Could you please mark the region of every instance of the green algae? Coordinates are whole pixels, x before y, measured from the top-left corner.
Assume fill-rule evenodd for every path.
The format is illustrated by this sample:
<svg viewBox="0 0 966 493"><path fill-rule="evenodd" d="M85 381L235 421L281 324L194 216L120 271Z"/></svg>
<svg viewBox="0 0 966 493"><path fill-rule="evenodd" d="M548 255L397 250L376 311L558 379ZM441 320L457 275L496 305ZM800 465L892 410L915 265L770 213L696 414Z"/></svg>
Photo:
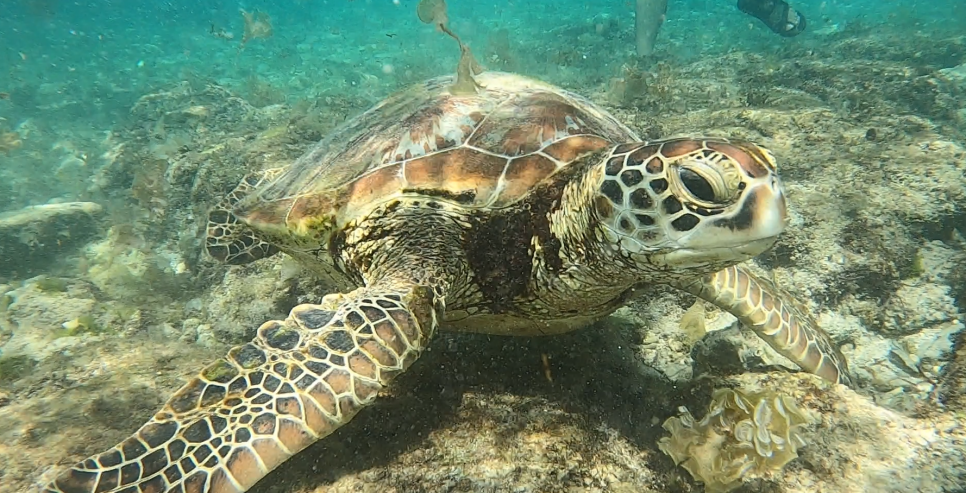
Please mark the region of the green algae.
<svg viewBox="0 0 966 493"><path fill-rule="evenodd" d="M914 279L919 277L926 272L925 260L922 252L920 248L915 254L909 263L900 270L900 279Z"/></svg>
<svg viewBox="0 0 966 493"><path fill-rule="evenodd" d="M109 328L99 323L94 315L89 313L81 315L74 319L63 324L62 328L55 332L54 338L70 337L88 335L101 335L109 332Z"/></svg>
<svg viewBox="0 0 966 493"><path fill-rule="evenodd" d="M202 372L202 377L212 382L227 383L239 373L236 367L225 360L221 359L205 368Z"/></svg>
<svg viewBox="0 0 966 493"><path fill-rule="evenodd" d="M91 314L85 314L75 319L74 323L65 328L69 335L94 334L99 334L104 332L105 328L96 322L95 317Z"/></svg>
<svg viewBox="0 0 966 493"><path fill-rule="evenodd" d="M26 355L8 356L0 359L0 383L6 383L15 381L21 379L33 370L37 363L35 360Z"/></svg>
<svg viewBox="0 0 966 493"><path fill-rule="evenodd" d="M55 277L43 276L36 281L35 285L42 293L63 293L67 291L69 286L68 282L64 279Z"/></svg>

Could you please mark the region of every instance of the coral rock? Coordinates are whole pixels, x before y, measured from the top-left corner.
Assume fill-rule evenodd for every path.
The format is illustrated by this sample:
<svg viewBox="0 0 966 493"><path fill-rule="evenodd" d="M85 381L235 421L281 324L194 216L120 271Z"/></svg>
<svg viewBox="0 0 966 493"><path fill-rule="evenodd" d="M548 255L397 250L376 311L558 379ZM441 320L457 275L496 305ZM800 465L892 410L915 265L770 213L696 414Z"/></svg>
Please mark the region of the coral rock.
<svg viewBox="0 0 966 493"><path fill-rule="evenodd" d="M26 207L19 210L0 214L0 275L25 274L36 270L45 269L60 256L83 244L98 231L95 220L102 211L101 205L88 202L67 202Z"/></svg>

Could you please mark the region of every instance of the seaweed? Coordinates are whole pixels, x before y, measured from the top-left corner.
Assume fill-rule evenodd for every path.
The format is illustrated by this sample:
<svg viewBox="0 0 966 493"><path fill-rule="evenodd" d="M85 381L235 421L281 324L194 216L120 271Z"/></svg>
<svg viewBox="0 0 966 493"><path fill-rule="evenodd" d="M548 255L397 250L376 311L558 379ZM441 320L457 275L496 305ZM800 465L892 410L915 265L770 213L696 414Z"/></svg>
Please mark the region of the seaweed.
<svg viewBox="0 0 966 493"><path fill-rule="evenodd" d="M27 375L36 366L37 361L25 355L17 355L0 358L0 383L9 383L20 379Z"/></svg>
<svg viewBox="0 0 966 493"><path fill-rule="evenodd" d="M42 276L35 282L35 286L43 293L63 293L68 290L69 284L67 280L61 278L48 276Z"/></svg>
<svg viewBox="0 0 966 493"><path fill-rule="evenodd" d="M698 299L694 303L682 316L679 325L679 329L687 338L690 345L702 339L707 334L706 319L706 313L703 300Z"/></svg>

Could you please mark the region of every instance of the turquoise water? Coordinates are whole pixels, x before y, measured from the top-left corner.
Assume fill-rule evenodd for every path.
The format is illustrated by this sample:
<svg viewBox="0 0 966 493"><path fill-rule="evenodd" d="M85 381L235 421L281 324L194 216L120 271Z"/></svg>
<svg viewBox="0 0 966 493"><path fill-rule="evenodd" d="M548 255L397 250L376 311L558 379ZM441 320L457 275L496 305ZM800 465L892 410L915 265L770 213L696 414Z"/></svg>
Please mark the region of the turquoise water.
<svg viewBox="0 0 966 493"><path fill-rule="evenodd" d="M775 367L794 368L752 336L744 338L723 312L669 289L589 329L546 342L444 334L389 396L344 429L279 469L253 492L349 491L701 491L702 482L661 452L662 423L686 405L698 420L708 408L713 387L779 389L819 416L805 432L799 458L747 479L738 491L966 491L966 331L966 5L961 1L796 1L793 6L809 20L805 34L783 39L727 0L671 0L652 56L635 54L634 1L449 1L447 26L467 44L485 70L520 73L584 95L647 139L705 134L752 139L775 151L791 205L788 229L777 246L752 263L759 276L781 285L825 327L852 365L857 391L800 381ZM126 438L203 366L250 339L264 320L283 319L298 303L315 303L332 290L289 258L274 257L241 267L224 267L204 255L205 214L248 172L289 164L334 128L398 90L455 71L461 54L455 41L416 17L416 0L133 1L3 0L0 4L0 493L34 491L69 466ZM262 35L245 40L245 12L263 16Z"/></svg>
<svg viewBox="0 0 966 493"><path fill-rule="evenodd" d="M48 150L59 139L67 139L81 154L98 155L103 134L124 121L132 104L140 97L180 81L212 82L243 92L249 80L270 84L275 93L270 101L292 104L302 99L338 95L370 104L393 90L426 78L452 71L459 53L438 33L413 19L414 1L330 1L254 2L243 7L268 13L275 28L271 39L258 40L238 51L244 24L237 4L226 2L153 2L133 6L128 2L16 0L0 4L0 67L0 89L11 97L0 102L0 112L8 128L27 123L43 129L24 149L45 149L44 156L21 156L20 161L3 165L3 174L27 168L38 172L17 177L31 181L4 197L9 207L44 200L76 185L51 181L61 156ZM505 57L490 68L508 69L574 88L593 88L616 74L633 52L633 10L630 2L473 2L450 2L452 26L484 60L494 55ZM802 1L797 5L809 20L810 34L789 40L779 39L728 1L672 1L658 44L660 59L675 63L716 56L736 49L768 54L801 47L818 46L827 38L813 33L824 30L868 30L928 33L940 40L942 33L961 33L966 17L959 2L860 2ZM210 34L213 25L236 36L229 42Z"/></svg>
<svg viewBox="0 0 966 493"><path fill-rule="evenodd" d="M126 2L20 0L0 4L0 66L4 67L0 86L11 98L0 102L0 111L7 127L29 123L48 130L26 147L45 147L65 137L84 154L97 155L102 135L125 118L130 107L140 96L184 80L218 84L242 91L251 79L269 84L276 92L272 101L293 103L302 99L335 95L372 103L392 90L431 76L451 72L459 53L437 33L413 19L414 1L328 1L258 2L244 5L248 10L261 10L270 15L276 31L269 40L257 40L239 52L243 26L238 4L218 2L157 2L134 6ZM629 2L451 2L452 27L483 57L504 54L494 68L509 69L572 87L594 87L615 74L633 52L633 12ZM791 40L779 39L727 1L672 1L658 44L660 57L673 63L717 56L735 49L774 54L793 47L819 46L824 38L812 34ZM809 20L810 31L862 29L940 34L961 32L966 16L959 2L807 2L797 4ZM49 182L59 157L48 152L27 164L37 175L26 174L28 191L6 196L9 206L44 200L72 184ZM211 35L212 26L237 36L229 42ZM27 163L5 163L2 173L15 173Z"/></svg>

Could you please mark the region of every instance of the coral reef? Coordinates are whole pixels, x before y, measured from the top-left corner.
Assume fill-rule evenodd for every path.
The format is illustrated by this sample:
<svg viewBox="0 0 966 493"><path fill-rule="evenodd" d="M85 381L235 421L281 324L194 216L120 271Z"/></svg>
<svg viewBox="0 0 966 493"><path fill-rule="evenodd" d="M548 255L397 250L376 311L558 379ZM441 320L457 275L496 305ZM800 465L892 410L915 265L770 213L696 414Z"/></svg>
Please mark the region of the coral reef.
<svg viewBox="0 0 966 493"><path fill-rule="evenodd" d="M771 371L786 363L726 315L669 290L657 290L591 329L550 339L524 340L441 334L428 353L362 418L280 468L256 493L391 491L691 492L699 487L692 476L658 451L661 424L679 408L708 409L712 385L754 396L779 391L820 421L797 431L806 443L798 458L760 478L741 476L746 492L958 491L966 475L964 318L966 264L961 234L966 226L964 38L920 27L908 31L844 24L778 45L747 30L670 29L703 13L675 12L655 63L628 57L626 12L600 13L575 9L547 26L500 13L484 29L455 24L473 42L490 33L484 59L491 69L519 69L607 103L615 114L646 138L700 134L749 138L774 150L790 203L789 227L776 248L751 266L795 295L843 347L860 384L860 394L801 375ZM10 54L0 111L17 126L0 140L0 208L17 209L55 197L96 202L105 210L54 253L48 241L30 274L17 268L0 275L0 484L12 491L28 491L52 463L62 465L115 444L156 411L161 399L231 343L246 340L261 321L282 316L298 302L316 302L328 289L281 258L227 270L203 258L200 237L206 208L250 171L288 164L338 123L400 86L452 69L456 53L439 53L430 29L372 18L371 30L333 23L302 33L290 28L298 46L258 45L273 56L243 57L221 40L179 31L177 43L161 33L118 51L108 35L89 51L113 56L59 70L50 70L51 54ZM249 40L264 39L265 25L251 12ZM98 217L111 228L93 242ZM2 233L0 242L37 238ZM83 34L70 34L69 45L83 43ZM716 16L734 5L708 6Z"/></svg>
<svg viewBox="0 0 966 493"><path fill-rule="evenodd" d="M0 328L9 332L11 337L3 346L3 357L26 356L37 361L44 361L61 350L76 344L77 340L66 340L64 336L74 336L89 333L80 327L84 323L87 327L104 326L105 322L114 322L105 318L98 322L97 317L103 314L89 284L41 276L26 281L18 287L6 289L0 294L4 299L4 309L0 311Z"/></svg>
<svg viewBox="0 0 966 493"><path fill-rule="evenodd" d="M952 336L953 346L950 351L949 361L939 377L938 396L943 405L949 410L962 413L966 411L966 330L963 330ZM951 268L948 276L953 296L960 307L966 306L966 263L966 251L959 251L953 259ZM958 242L962 245L962 238L957 235Z"/></svg>
<svg viewBox="0 0 966 493"><path fill-rule="evenodd" d="M939 396L944 405L949 409L960 412L966 412L966 331L962 331L958 335L950 362L942 377L942 381L939 387Z"/></svg>
<svg viewBox="0 0 966 493"><path fill-rule="evenodd" d="M97 218L104 210L99 204L87 202L66 202L32 206L19 210L0 214L0 276L11 275L15 277L22 277L37 271L51 268L51 264L56 262L59 257L66 255L83 245L98 233Z"/></svg>
<svg viewBox="0 0 966 493"><path fill-rule="evenodd" d="M254 106L259 108L275 104L279 104L285 102L285 93L280 89L264 79L252 74L246 81L245 90L246 100Z"/></svg>
<svg viewBox="0 0 966 493"><path fill-rule="evenodd" d="M730 389L719 389L714 391L709 409L699 422L684 406L680 410L680 416L670 418L662 425L670 434L659 442L660 449L672 457L675 463L685 468L697 480L703 483L707 493L722 493L738 488L743 480L767 475L779 471L789 462L798 457L797 450L806 444L800 429L815 421L809 413L800 409L794 400L773 390L750 394Z"/></svg>

